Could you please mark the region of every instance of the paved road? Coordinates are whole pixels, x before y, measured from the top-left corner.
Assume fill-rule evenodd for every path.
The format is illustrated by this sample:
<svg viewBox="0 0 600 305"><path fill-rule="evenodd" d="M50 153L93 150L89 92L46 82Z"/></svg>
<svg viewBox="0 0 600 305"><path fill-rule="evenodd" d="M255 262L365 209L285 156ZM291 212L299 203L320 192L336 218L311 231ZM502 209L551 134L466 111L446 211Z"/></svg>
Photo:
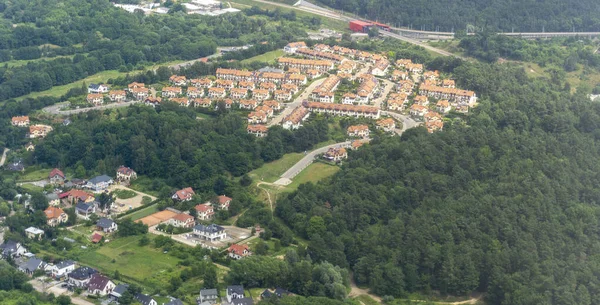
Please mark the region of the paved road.
<svg viewBox="0 0 600 305"><path fill-rule="evenodd" d="M390 116L396 119L397 120L402 121L403 125L402 124L402 129L397 129L396 132L399 136L400 135L405 131L408 129L419 126L422 123L414 121L413 119L408 116L394 112L388 111L381 111L381 115L386 116Z"/></svg>
<svg viewBox="0 0 600 305"><path fill-rule="evenodd" d="M315 81L308 86L293 102L285 104L285 108L266 125L269 127L281 123L284 118L290 114L296 108L302 104L302 101L308 99L309 94L318 86L326 80L323 78Z"/></svg>
<svg viewBox="0 0 600 305"><path fill-rule="evenodd" d="M374 106L381 109L381 105L385 99L386 99L390 92L393 88L395 84L392 82L386 79L379 79L380 83L383 83L383 89L381 92L380 97L373 100L373 102Z"/></svg>
<svg viewBox="0 0 600 305"><path fill-rule="evenodd" d="M281 178L273 183L275 184L284 186L290 184L292 179L304 169L313 162L317 155L324 153L330 148L347 147L352 143L349 140L344 142L338 143L326 146L312 151L307 154L299 161L279 177Z"/></svg>
<svg viewBox="0 0 600 305"><path fill-rule="evenodd" d="M7 154L10 150L11 149L5 148L4 149L2 156L0 160L0 166L3 166L6 160Z"/></svg>
<svg viewBox="0 0 600 305"><path fill-rule="evenodd" d="M104 105L92 107L75 109L71 110L59 110L67 104L63 103L57 104L43 108L42 111L55 115L69 115L73 114L82 113L94 110L99 110L115 108L126 107L141 102L136 100L137 101L125 102L120 102Z"/></svg>

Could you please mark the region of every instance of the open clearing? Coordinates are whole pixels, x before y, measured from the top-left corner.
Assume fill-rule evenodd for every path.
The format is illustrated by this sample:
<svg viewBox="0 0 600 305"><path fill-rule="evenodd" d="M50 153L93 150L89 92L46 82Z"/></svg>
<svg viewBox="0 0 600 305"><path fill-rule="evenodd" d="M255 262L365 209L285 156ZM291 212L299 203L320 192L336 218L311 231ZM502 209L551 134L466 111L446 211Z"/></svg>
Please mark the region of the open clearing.
<svg viewBox="0 0 600 305"><path fill-rule="evenodd" d="M255 62L255 61L268 63L273 62L279 57L283 56L284 55L284 51L280 49L279 49L272 51L259 55L240 61L244 64L247 63Z"/></svg>
<svg viewBox="0 0 600 305"><path fill-rule="evenodd" d="M156 204L149 206L148 207L132 213L124 216L123 218L131 218L132 220L136 220L147 216L157 212L158 208Z"/></svg>
<svg viewBox="0 0 600 305"><path fill-rule="evenodd" d="M268 182L270 183L275 181L288 169L303 158L305 154L299 153L290 153L286 154L281 158L272 162L264 164L263 166L250 172L249 175L252 179Z"/></svg>
<svg viewBox="0 0 600 305"><path fill-rule="evenodd" d="M127 210L136 208L142 206L142 200L144 196L149 197L153 201L157 199L154 196L137 191L118 184L114 184L109 187L109 191L113 191L117 190L131 192L135 193L135 196L128 198L123 199L119 198L116 199L115 202L117 206L120 213L127 211Z"/></svg>

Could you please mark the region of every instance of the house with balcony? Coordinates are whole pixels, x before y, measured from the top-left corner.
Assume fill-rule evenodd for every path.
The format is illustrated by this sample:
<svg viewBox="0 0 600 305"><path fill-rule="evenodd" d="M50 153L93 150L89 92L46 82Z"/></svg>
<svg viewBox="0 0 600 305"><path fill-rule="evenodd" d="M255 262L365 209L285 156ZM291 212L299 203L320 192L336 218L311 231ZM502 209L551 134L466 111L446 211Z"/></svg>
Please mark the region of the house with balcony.
<svg viewBox="0 0 600 305"><path fill-rule="evenodd" d="M193 227L193 235L198 238L210 241L218 241L226 239L227 235L224 228L218 225L214 224L206 225L200 224Z"/></svg>

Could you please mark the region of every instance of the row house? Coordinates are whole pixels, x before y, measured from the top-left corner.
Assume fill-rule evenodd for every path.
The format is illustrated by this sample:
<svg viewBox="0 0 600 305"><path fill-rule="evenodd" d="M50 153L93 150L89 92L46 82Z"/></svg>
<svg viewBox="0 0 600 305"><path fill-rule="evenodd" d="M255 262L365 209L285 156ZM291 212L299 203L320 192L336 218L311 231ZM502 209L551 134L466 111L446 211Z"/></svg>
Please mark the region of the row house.
<svg viewBox="0 0 600 305"><path fill-rule="evenodd" d="M245 70L229 69L219 68L216 72L216 76L218 79L222 79L235 81L239 82L240 81L254 81L254 73L250 71Z"/></svg>
<svg viewBox="0 0 600 305"><path fill-rule="evenodd" d="M261 111L253 111L248 114L248 124L263 124L267 123L267 114Z"/></svg>
<svg viewBox="0 0 600 305"><path fill-rule="evenodd" d="M260 82L272 82L276 84L279 84L284 82L286 78L286 74L285 73L271 72L263 72L258 75L256 79Z"/></svg>
<svg viewBox="0 0 600 305"><path fill-rule="evenodd" d="M398 111L404 110L408 102L408 99L406 94L402 93L394 93L396 94L391 94L387 102L387 105L389 110Z"/></svg>
<svg viewBox="0 0 600 305"><path fill-rule="evenodd" d="M324 74L320 71L315 69L309 69L305 71L305 74L309 77L307 78L313 79L317 78L323 75Z"/></svg>
<svg viewBox="0 0 600 305"><path fill-rule="evenodd" d="M439 71L435 70L436 71L427 71L423 73L422 78L424 80L437 81L439 78Z"/></svg>
<svg viewBox="0 0 600 305"><path fill-rule="evenodd" d="M33 125L29 126L29 137L32 138L42 138L46 137L48 133L52 131L53 129L52 127L47 125L37 124L38 125Z"/></svg>
<svg viewBox="0 0 600 305"><path fill-rule="evenodd" d="M321 103L334 103L335 99L335 95L333 92L323 91L319 91L315 90L311 95L311 99L315 101L317 101Z"/></svg>
<svg viewBox="0 0 600 305"><path fill-rule="evenodd" d="M398 59L396 62L396 66L399 67L404 68L408 65L412 65L413 63L411 59Z"/></svg>
<svg viewBox="0 0 600 305"><path fill-rule="evenodd" d="M387 74L390 64L388 60L384 58L376 62L375 65L372 70L371 73L376 76L384 76Z"/></svg>
<svg viewBox="0 0 600 305"><path fill-rule="evenodd" d="M330 161L337 162L347 158L348 154L345 148L331 148L327 150L323 156L323 158L324 158Z"/></svg>
<svg viewBox="0 0 600 305"><path fill-rule="evenodd" d="M201 88L209 88L213 86L214 84L213 80L212 80L209 78L203 78L199 79L192 79L190 80L190 84L192 87Z"/></svg>
<svg viewBox="0 0 600 305"><path fill-rule="evenodd" d="M169 81L172 85L177 86L186 86L187 84L187 78L184 76L172 75L169 79Z"/></svg>
<svg viewBox="0 0 600 305"><path fill-rule="evenodd" d="M338 67L338 71L349 74L352 74L354 70L356 67L356 63L353 61L348 60L346 61L345 61L341 64Z"/></svg>
<svg viewBox="0 0 600 305"><path fill-rule="evenodd" d="M221 101L219 101L219 103L224 104L225 109L231 109L233 104L234 104L234 101L231 99L225 99ZM217 107L218 109L218 106Z"/></svg>
<svg viewBox="0 0 600 305"><path fill-rule="evenodd" d="M289 75L288 73L286 80L284 81L288 84L292 84L298 86L306 85L307 83L307 78L305 75L297 73L290 73Z"/></svg>
<svg viewBox="0 0 600 305"><path fill-rule="evenodd" d="M358 105L333 104L314 102L308 102L306 101L302 103L309 111L319 113L323 113L340 116L361 117L376 119L380 118L380 109L375 107Z"/></svg>
<svg viewBox="0 0 600 305"><path fill-rule="evenodd" d="M339 85L341 81L341 79L336 75L331 75L320 84L315 90L316 91L327 91L332 92L336 90Z"/></svg>
<svg viewBox="0 0 600 305"><path fill-rule="evenodd" d="M455 111L459 113L466 114L469 112L469 106L466 104L460 104L455 107Z"/></svg>
<svg viewBox="0 0 600 305"><path fill-rule="evenodd" d="M104 103L104 97L102 94L98 93L90 93L89 95L88 93L86 100L87 102L96 106L100 105Z"/></svg>
<svg viewBox="0 0 600 305"><path fill-rule="evenodd" d="M422 95L418 95L414 97L414 104L420 105L423 106L427 106L429 105L429 101L427 97L427 96Z"/></svg>
<svg viewBox="0 0 600 305"><path fill-rule="evenodd" d="M140 88L145 88L145 84L143 83L133 82L129 84L128 85L128 90L132 91L131 90L133 89Z"/></svg>
<svg viewBox="0 0 600 305"><path fill-rule="evenodd" d="M162 101L163 100L159 97L149 97L144 100L144 104L148 106L155 107L161 103Z"/></svg>
<svg viewBox="0 0 600 305"><path fill-rule="evenodd" d="M259 103L255 100L240 100L239 105L240 109L253 110L257 107Z"/></svg>
<svg viewBox="0 0 600 305"><path fill-rule="evenodd" d="M312 69L324 72L334 69L334 62L327 60L320 60L300 59L284 57L280 57L278 60L278 64L283 67L297 68L303 71Z"/></svg>
<svg viewBox="0 0 600 305"><path fill-rule="evenodd" d="M269 99L270 94L268 90L262 89L255 89L252 93L252 97L257 100L259 101L263 101Z"/></svg>
<svg viewBox="0 0 600 305"><path fill-rule="evenodd" d="M428 113L424 115L424 120L427 121L442 121L443 118L442 115L434 111L429 111Z"/></svg>
<svg viewBox="0 0 600 305"><path fill-rule="evenodd" d="M419 88L419 94L440 99L454 100L460 102L466 103L470 106L475 105L477 98L475 92L466 90L462 90L454 88L449 88L434 86L421 85Z"/></svg>
<svg viewBox="0 0 600 305"><path fill-rule="evenodd" d="M267 106L273 110L273 111L277 111L281 110L281 103L278 102L273 100L268 100L263 102L263 106Z"/></svg>
<svg viewBox="0 0 600 305"><path fill-rule="evenodd" d="M263 105L256 107L254 111L263 112L268 116L266 117L271 117L275 114L274 113L273 109L268 106L264 105Z"/></svg>
<svg viewBox="0 0 600 305"><path fill-rule="evenodd" d="M379 120L376 123L376 128L379 129L380 129L386 132L394 132L394 131L396 127L395 121L391 118L387 118Z"/></svg>
<svg viewBox="0 0 600 305"><path fill-rule="evenodd" d="M414 104L410 107L409 114L415 117L424 117L428 112L428 108L424 106L416 104Z"/></svg>
<svg viewBox="0 0 600 305"><path fill-rule="evenodd" d="M439 100L436 105L436 111L443 113L447 113L450 112L451 108L450 104L448 100Z"/></svg>
<svg viewBox="0 0 600 305"><path fill-rule="evenodd" d="M208 89L208 94L209 98L214 99L216 99L225 98L227 93L225 89L224 88L220 88L212 87Z"/></svg>
<svg viewBox="0 0 600 305"><path fill-rule="evenodd" d="M328 60L332 61L337 64L341 63L345 60L347 60L345 58L339 55L331 53L325 52L321 52L305 48L306 49L301 49L297 51L296 50L296 54L315 59L319 59Z"/></svg>
<svg viewBox="0 0 600 305"><path fill-rule="evenodd" d="M248 124L247 129L248 134L251 134L257 137L264 137L266 136L268 132L268 128L264 125L249 125Z"/></svg>
<svg viewBox="0 0 600 305"><path fill-rule="evenodd" d="M177 96L182 94L182 88L180 87L164 87L162 90L162 97L172 98L177 97Z"/></svg>
<svg viewBox="0 0 600 305"><path fill-rule="evenodd" d="M263 82L259 84L259 89L266 90L270 91L268 92L273 92L277 89L277 85L275 83L271 82Z"/></svg>
<svg viewBox="0 0 600 305"><path fill-rule="evenodd" d="M284 90L276 90L274 93L274 98L278 101L282 102L289 101L292 99L292 93L288 91Z"/></svg>
<svg viewBox="0 0 600 305"><path fill-rule="evenodd" d="M315 51L324 52L333 52L333 51L330 46L320 43L322 44L317 44L313 46L313 48Z"/></svg>
<svg viewBox="0 0 600 305"><path fill-rule="evenodd" d="M131 94L135 97L134 98L138 100L142 100L148 97L149 95L149 89L144 87L135 87L130 89Z"/></svg>
<svg viewBox="0 0 600 305"><path fill-rule="evenodd" d="M370 100L373 96L379 85L378 80L374 76L370 75L364 75L359 78L360 85L357 89L357 98L356 102L363 104L368 104Z"/></svg>
<svg viewBox="0 0 600 305"><path fill-rule="evenodd" d="M238 87L242 89L250 90L254 90L256 87L254 82L250 81L241 81L238 83Z"/></svg>
<svg viewBox="0 0 600 305"><path fill-rule="evenodd" d="M230 91L230 97L237 100L246 98L248 94L248 90L243 88L232 88Z"/></svg>
<svg viewBox="0 0 600 305"><path fill-rule="evenodd" d="M347 132L348 136L353 137L357 137L368 138L370 134L369 128L368 126L363 124L364 125L354 125L350 126L347 128Z"/></svg>
<svg viewBox="0 0 600 305"><path fill-rule="evenodd" d="M188 87L186 93L187 97L192 98L196 98L203 97L204 95L204 89L196 87Z"/></svg>
<svg viewBox="0 0 600 305"><path fill-rule="evenodd" d="M455 83L455 81L450 79L444 79L442 82L442 87L447 88L456 88Z"/></svg>
<svg viewBox="0 0 600 305"><path fill-rule="evenodd" d="M400 92L408 94L411 94L413 90L414 86L414 82L408 79L406 80L402 80L398 81L396 88L397 91Z"/></svg>
<svg viewBox="0 0 600 305"><path fill-rule="evenodd" d="M193 106L196 107L204 108L208 108L212 105L212 101L210 99L206 98L198 98L193 100Z"/></svg>
<svg viewBox="0 0 600 305"><path fill-rule="evenodd" d="M235 83L231 80L225 79L218 79L217 81L216 79L215 86L218 88L223 88L227 90L230 90L234 88L235 87Z"/></svg>
<svg viewBox="0 0 600 305"><path fill-rule="evenodd" d="M293 54L297 52L300 49L307 48L307 46L305 42L301 41L302 42L292 42L287 44L283 49L285 53Z"/></svg>
<svg viewBox="0 0 600 305"><path fill-rule="evenodd" d="M177 104L182 107L188 107L190 106L190 102L188 98L184 97L180 97L182 98L170 98L169 101L170 101Z"/></svg>
<svg viewBox="0 0 600 305"><path fill-rule="evenodd" d="M437 86L438 84L438 82L434 80L426 79L421 82L421 85L430 86Z"/></svg>
<svg viewBox="0 0 600 305"><path fill-rule="evenodd" d="M419 74L423 73L423 65L421 64L411 64L413 63L405 65L405 68L410 72L414 74Z"/></svg>
<svg viewBox="0 0 600 305"><path fill-rule="evenodd" d="M281 85L281 89L287 91L292 92L290 93L295 94L299 92L299 90L298 86L294 84L288 83L289 84L285 84Z"/></svg>
<svg viewBox="0 0 600 305"><path fill-rule="evenodd" d="M342 104L344 104L353 105L356 101L357 95L353 93L347 92L349 93L345 93L342 97Z"/></svg>
<svg viewBox="0 0 600 305"><path fill-rule="evenodd" d="M409 78L408 72L399 70L394 70L392 73L391 78L393 81L406 80Z"/></svg>
<svg viewBox="0 0 600 305"><path fill-rule="evenodd" d="M123 90L111 90L108 94L109 99L114 102L121 102L125 101L126 97L126 92Z"/></svg>
<svg viewBox="0 0 600 305"><path fill-rule="evenodd" d="M288 129L294 130L299 128L302 126L302 122L306 120L309 117L310 113L304 106L299 106L292 111L292 113L283 119L282 124L283 128Z"/></svg>
<svg viewBox="0 0 600 305"><path fill-rule="evenodd" d="M16 117L12 117L11 122L12 126L22 127L26 127L29 126L30 122L30 120L28 116L14 116Z"/></svg>

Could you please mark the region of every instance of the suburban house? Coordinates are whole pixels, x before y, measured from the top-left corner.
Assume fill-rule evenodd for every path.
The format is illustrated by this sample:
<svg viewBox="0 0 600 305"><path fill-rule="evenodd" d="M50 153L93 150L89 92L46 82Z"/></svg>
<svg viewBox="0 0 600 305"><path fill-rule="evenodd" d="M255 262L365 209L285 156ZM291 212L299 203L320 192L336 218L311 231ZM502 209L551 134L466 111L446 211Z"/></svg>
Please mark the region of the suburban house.
<svg viewBox="0 0 600 305"><path fill-rule="evenodd" d="M287 44L284 48L284 52L292 54L296 53L297 50L301 48L305 48L307 47L306 43L301 41L302 42L292 42Z"/></svg>
<svg viewBox="0 0 600 305"><path fill-rule="evenodd" d="M40 259L33 257L18 266L18 270L29 275L33 275L33 274L36 270L41 269L43 270L47 264Z"/></svg>
<svg viewBox="0 0 600 305"><path fill-rule="evenodd" d="M217 197L218 208L221 210L228 210L231 202L232 200L233 199L224 195L221 195Z"/></svg>
<svg viewBox="0 0 600 305"><path fill-rule="evenodd" d="M234 88L235 87L235 83L231 80L222 79L218 79L217 81L216 79L215 85L217 88L221 88L226 90L230 90Z"/></svg>
<svg viewBox="0 0 600 305"><path fill-rule="evenodd" d="M238 87L242 89L249 90L254 90L256 87L255 83L251 81L241 81L238 83Z"/></svg>
<svg viewBox="0 0 600 305"><path fill-rule="evenodd" d="M355 103L357 98L356 94L348 92L349 93L345 93L342 97L342 104L346 104L351 105Z"/></svg>
<svg viewBox="0 0 600 305"><path fill-rule="evenodd" d="M281 87L282 90L290 92L291 94L295 94L298 93L299 89L297 85L293 84L292 84L286 83L288 84L282 84Z"/></svg>
<svg viewBox="0 0 600 305"><path fill-rule="evenodd" d="M167 223L172 225L175 227L191 228L194 227L195 223L194 217L188 214L182 213L180 213L169 219Z"/></svg>
<svg viewBox="0 0 600 305"><path fill-rule="evenodd" d="M263 106L267 106L272 109L274 110L272 111L277 111L281 110L281 103L278 102L273 100L268 100L263 102Z"/></svg>
<svg viewBox="0 0 600 305"><path fill-rule="evenodd" d="M268 90L264 89L255 89L252 93L252 97L257 100L262 101L269 99L270 94Z"/></svg>
<svg viewBox="0 0 600 305"><path fill-rule="evenodd" d="M244 244L245 245L232 244L228 249L228 256L232 258L237 260L252 255L248 246Z"/></svg>
<svg viewBox="0 0 600 305"><path fill-rule="evenodd" d="M291 295L291 293L283 288L277 287L273 292L267 289L261 293L261 297L262 299L269 298L275 296L279 298L282 298L280 297Z"/></svg>
<svg viewBox="0 0 600 305"><path fill-rule="evenodd" d="M248 297L243 297L245 298L233 299L230 304L233 305L253 305L254 303L253 299Z"/></svg>
<svg viewBox="0 0 600 305"><path fill-rule="evenodd" d="M352 125L347 128L347 132L348 136L353 137L360 137L364 138L369 137L370 131L369 132L369 127L366 125Z"/></svg>
<svg viewBox="0 0 600 305"><path fill-rule="evenodd" d="M212 105L212 101L210 99L206 98L198 98L193 100L193 106L195 107L208 108Z"/></svg>
<svg viewBox="0 0 600 305"><path fill-rule="evenodd" d="M264 105L262 105L255 108L255 111L260 112L261 112L265 113L267 117L272 117L274 113L273 109L272 109L268 106Z"/></svg>
<svg viewBox="0 0 600 305"><path fill-rule="evenodd" d="M104 97L102 94L94 93L90 93L89 95L88 93L86 100L87 102L96 106L100 105L104 103Z"/></svg>
<svg viewBox="0 0 600 305"><path fill-rule="evenodd" d="M211 241L216 241L226 239L227 235L224 228L215 224L206 225L198 224L193 229L193 234L199 238Z"/></svg>
<svg viewBox="0 0 600 305"><path fill-rule="evenodd" d="M324 155L323 157L328 160L335 162L337 162L347 158L347 152L345 148L330 148Z"/></svg>
<svg viewBox="0 0 600 305"><path fill-rule="evenodd" d="M285 90L276 90L274 93L274 97L276 100L281 102L290 101L292 97L292 92Z"/></svg>
<svg viewBox="0 0 600 305"><path fill-rule="evenodd" d="M32 138L44 138L46 135L54 129L52 127L47 125L37 124L38 125L33 125L29 126L29 137Z"/></svg>
<svg viewBox="0 0 600 305"><path fill-rule="evenodd" d="M28 228L24 230L27 237L30 239L40 240L42 237L44 233L44 231L38 228L34 227L28 227Z"/></svg>
<svg viewBox="0 0 600 305"><path fill-rule="evenodd" d="M249 124L263 124L267 122L267 116L264 112L260 111L253 111L248 114L248 119L247 117L248 123Z"/></svg>
<svg viewBox="0 0 600 305"><path fill-rule="evenodd" d="M193 195L195 195L195 193L191 187L187 187L187 188L182 189L175 192L176 193L172 195L172 199L179 201L188 201L192 199Z"/></svg>
<svg viewBox="0 0 600 305"><path fill-rule="evenodd" d="M199 204L195 206L195 210L197 211L197 218L200 220L209 220L213 218L214 214L214 210L212 206L208 203L204 203L206 204Z"/></svg>
<svg viewBox="0 0 600 305"><path fill-rule="evenodd" d="M365 144L362 141L358 140L354 140L353 142L352 140L351 147L354 151L355 150L359 148L363 145Z"/></svg>
<svg viewBox="0 0 600 305"><path fill-rule="evenodd" d="M98 220L96 224L97 229L104 232L105 233L110 233L114 232L118 230L118 226L117 223L110 219L104 217L99 219Z"/></svg>
<svg viewBox="0 0 600 305"><path fill-rule="evenodd" d="M409 111L412 116L418 117L422 117L428 112L428 108L424 106L416 104L414 104L410 107L410 111Z"/></svg>
<svg viewBox="0 0 600 305"><path fill-rule="evenodd" d="M174 98L169 98L169 101L177 104L182 107L188 107L190 106L190 102L188 98L184 97L178 98L172 97Z"/></svg>
<svg viewBox="0 0 600 305"><path fill-rule="evenodd" d="M220 88L212 87L208 89L208 96L211 98L225 98L227 93L225 89L224 88Z"/></svg>
<svg viewBox="0 0 600 305"><path fill-rule="evenodd" d="M49 206L44 212L46 216L47 220L47 225L51 227L54 227L59 225L68 221L68 214L65 213L61 208L53 206Z"/></svg>
<svg viewBox="0 0 600 305"><path fill-rule="evenodd" d="M79 201L76 205L75 209L77 214L77 215L83 217L84 219L88 219L88 217L96 212L96 207L94 202L87 202Z"/></svg>
<svg viewBox="0 0 600 305"><path fill-rule="evenodd" d="M133 82L129 84L128 85L128 90L132 91L131 90L133 89L140 88L145 88L145 84L143 83Z"/></svg>
<svg viewBox="0 0 600 305"><path fill-rule="evenodd" d="M284 118L282 122L282 127L285 129L290 129L292 130L300 128L302 126L302 122L306 120L310 115L310 112L303 106L299 106L293 110L291 114Z"/></svg>
<svg viewBox="0 0 600 305"><path fill-rule="evenodd" d="M131 94L138 100L142 100L149 97L149 89L144 87L136 87L130 89Z"/></svg>
<svg viewBox="0 0 600 305"><path fill-rule="evenodd" d="M130 285L123 283L115 286L115 287L109 294L109 299L114 302L117 302L118 304L118 300L122 297L126 290L127 291Z"/></svg>
<svg viewBox="0 0 600 305"><path fill-rule="evenodd" d="M261 82L258 89L266 90L270 92L272 92L276 90L277 89L277 85L275 83L271 82L268 82L264 81L266 82Z"/></svg>
<svg viewBox="0 0 600 305"><path fill-rule="evenodd" d="M423 106L428 106L429 104L429 102L427 96L419 95L414 98L414 104L420 105Z"/></svg>
<svg viewBox="0 0 600 305"><path fill-rule="evenodd" d="M80 267L76 269L75 269L71 272L67 274L68 278L68 283L73 286L78 287L86 287L90 280L92 276L92 275L97 273L97 270L94 269L89 267Z"/></svg>
<svg viewBox="0 0 600 305"><path fill-rule="evenodd" d="M247 129L248 134L251 134L256 136L257 137L263 137L267 136L268 130L267 126L263 125L249 125L248 124Z"/></svg>
<svg viewBox="0 0 600 305"><path fill-rule="evenodd" d="M75 270L76 266L75 262L70 260L65 260L67 261L62 261L54 265L50 266L49 270L53 278L58 279L62 278L66 276L70 273Z"/></svg>
<svg viewBox="0 0 600 305"><path fill-rule="evenodd" d="M88 293L93 295L97 295L104 296L110 293L116 286L109 278L98 273L94 273L91 277L88 283Z"/></svg>
<svg viewBox="0 0 600 305"><path fill-rule="evenodd" d="M182 94L182 88L180 87L165 87L162 89L161 96L163 97L172 98L177 97L177 96Z"/></svg>
<svg viewBox="0 0 600 305"><path fill-rule="evenodd" d="M287 79L286 80L287 84L292 84L297 86L306 85L307 83L307 78L305 75L298 73L291 73L287 75Z"/></svg>
<svg viewBox="0 0 600 305"><path fill-rule="evenodd" d="M158 304L151 296L139 293L135 295L135 299L143 305L158 305Z"/></svg>
<svg viewBox="0 0 600 305"><path fill-rule="evenodd" d="M227 287L226 291L226 295L227 301L231 303L233 299L239 299L244 298L244 289L242 285L232 285Z"/></svg>
<svg viewBox="0 0 600 305"><path fill-rule="evenodd" d="M30 122L29 117L27 116L14 116L16 117L12 117L11 122L12 126L22 127L26 127L29 126Z"/></svg>
<svg viewBox="0 0 600 305"><path fill-rule="evenodd" d="M26 248L23 247L20 243L13 240L7 240L2 244L0 245L0 249L2 256L2 257L7 258L7 257L16 258L21 256L27 252Z"/></svg>
<svg viewBox="0 0 600 305"><path fill-rule="evenodd" d="M206 302L210 304L214 304L218 302L219 297L217 289L200 289L200 294L198 299L199 303L203 303Z"/></svg>
<svg viewBox="0 0 600 305"><path fill-rule="evenodd" d="M384 76L387 74L390 64L388 60L384 58L376 62L374 67L371 72L371 73L376 76Z"/></svg>
<svg viewBox="0 0 600 305"><path fill-rule="evenodd" d="M108 92L109 88L107 85L101 84L90 84L88 87L88 93L96 93L96 94L100 93L104 93Z"/></svg>
<svg viewBox="0 0 600 305"><path fill-rule="evenodd" d="M230 97L233 99L241 99L246 98L248 94L248 90L247 89L239 88L234 88L230 89Z"/></svg>
<svg viewBox="0 0 600 305"><path fill-rule="evenodd" d="M169 78L170 83L175 86L186 86L187 84L187 80L185 76L181 76L173 75Z"/></svg>
<svg viewBox="0 0 600 305"><path fill-rule="evenodd" d="M63 193L59 195L59 198L66 198L69 202L74 204L80 201L87 202L92 202L96 199L92 195L82 190L74 189L72 189L67 192Z"/></svg>
<svg viewBox="0 0 600 305"><path fill-rule="evenodd" d="M387 132L392 132L395 130L396 126L395 121L391 118L387 118L379 120L376 123L376 128L379 129L383 130Z"/></svg>
<svg viewBox="0 0 600 305"><path fill-rule="evenodd" d="M111 90L108 95L109 99L114 102L120 102L125 101L126 97L126 92L123 90Z"/></svg>
<svg viewBox="0 0 600 305"><path fill-rule="evenodd" d="M439 120L436 120L432 121L427 121L425 124L425 126L430 134L436 131L441 131L443 128L443 121Z"/></svg>
<svg viewBox="0 0 600 305"><path fill-rule="evenodd" d="M96 191L102 191L108 188L108 186L114 183L114 182L111 177L110 177L106 175L100 175L102 176L97 176L87 181L86 187Z"/></svg>
<svg viewBox="0 0 600 305"><path fill-rule="evenodd" d="M204 90L200 88L194 87L188 87L186 93L187 97L192 98L196 98L203 97L204 95Z"/></svg>
<svg viewBox="0 0 600 305"><path fill-rule="evenodd" d="M240 109L252 110L258 106L258 102L255 100L240 100L239 105Z"/></svg>
<svg viewBox="0 0 600 305"><path fill-rule="evenodd" d="M202 88L208 88L212 87L214 83L211 79L207 78L203 78L201 79L192 79L191 78L190 83L193 87Z"/></svg>
<svg viewBox="0 0 600 305"><path fill-rule="evenodd" d="M408 74L407 72L398 70L394 70L391 77L393 81L405 80L408 79Z"/></svg>
<svg viewBox="0 0 600 305"><path fill-rule="evenodd" d="M455 81L450 79L446 79L442 81L442 87L449 88L456 88Z"/></svg>
<svg viewBox="0 0 600 305"><path fill-rule="evenodd" d="M48 178L51 184L60 185L62 185L66 179L66 178L63 172L60 170L56 168L55 168L49 173Z"/></svg>
<svg viewBox="0 0 600 305"><path fill-rule="evenodd" d="M448 100L439 100L436 105L436 110L442 113L447 113L452 109Z"/></svg>
<svg viewBox="0 0 600 305"><path fill-rule="evenodd" d="M122 166L121 166L117 169L116 173L116 177L117 181L122 181L129 182L133 180L137 179L137 173L132 169L128 167Z"/></svg>
<svg viewBox="0 0 600 305"><path fill-rule="evenodd" d="M155 107L161 103L162 101L163 100L159 97L148 97L144 100L144 104L148 106Z"/></svg>

